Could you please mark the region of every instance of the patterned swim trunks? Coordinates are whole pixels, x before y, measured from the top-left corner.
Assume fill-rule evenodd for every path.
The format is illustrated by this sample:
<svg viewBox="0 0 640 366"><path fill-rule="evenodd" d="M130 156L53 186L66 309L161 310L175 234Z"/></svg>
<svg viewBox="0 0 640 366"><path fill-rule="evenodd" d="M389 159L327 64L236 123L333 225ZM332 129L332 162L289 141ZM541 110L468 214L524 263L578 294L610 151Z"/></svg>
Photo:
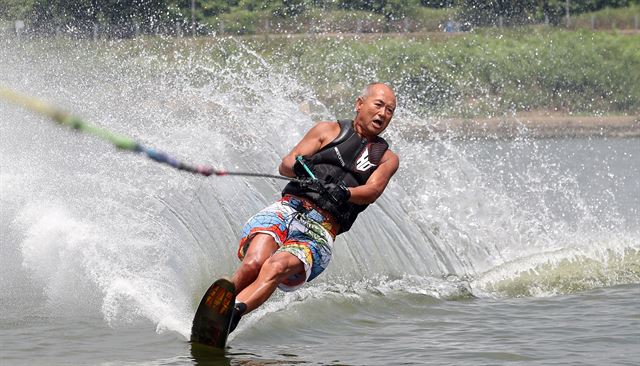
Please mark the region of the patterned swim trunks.
<svg viewBox="0 0 640 366"><path fill-rule="evenodd" d="M295 256L302 261L305 269L305 275L297 274L290 277L278 287L284 291L293 291L299 288L306 282L312 280L325 270L331 260L333 242L338 228L332 221L328 214L323 213L309 202L294 196L286 195L277 202L265 208L249 219L244 226L238 252L239 260L243 259L248 249L251 240L257 233L265 233L271 235L279 246L277 252L288 252Z"/></svg>

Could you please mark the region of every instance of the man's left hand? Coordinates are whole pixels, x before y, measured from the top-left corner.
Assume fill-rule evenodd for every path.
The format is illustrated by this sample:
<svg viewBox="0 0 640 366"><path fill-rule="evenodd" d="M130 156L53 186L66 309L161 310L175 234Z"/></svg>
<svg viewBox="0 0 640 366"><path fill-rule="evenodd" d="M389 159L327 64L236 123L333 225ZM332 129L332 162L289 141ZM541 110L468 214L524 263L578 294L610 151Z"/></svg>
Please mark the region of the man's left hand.
<svg viewBox="0 0 640 366"><path fill-rule="evenodd" d="M351 193L347 187L341 182L337 183L328 183L324 184L325 193L328 197L330 199L337 205L341 205L347 202L351 196Z"/></svg>

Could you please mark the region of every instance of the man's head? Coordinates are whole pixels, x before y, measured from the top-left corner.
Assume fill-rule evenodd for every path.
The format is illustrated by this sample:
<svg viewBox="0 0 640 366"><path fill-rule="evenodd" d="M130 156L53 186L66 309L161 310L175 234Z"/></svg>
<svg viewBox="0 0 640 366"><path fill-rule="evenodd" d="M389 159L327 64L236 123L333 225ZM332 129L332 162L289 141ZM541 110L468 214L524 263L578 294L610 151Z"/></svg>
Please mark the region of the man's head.
<svg viewBox="0 0 640 366"><path fill-rule="evenodd" d="M392 89L384 83L373 83L366 86L361 96L357 98L355 107L356 109L356 116L354 122L354 127L358 133L364 137L371 138L378 135L385 130L393 116L396 106L396 97Z"/></svg>

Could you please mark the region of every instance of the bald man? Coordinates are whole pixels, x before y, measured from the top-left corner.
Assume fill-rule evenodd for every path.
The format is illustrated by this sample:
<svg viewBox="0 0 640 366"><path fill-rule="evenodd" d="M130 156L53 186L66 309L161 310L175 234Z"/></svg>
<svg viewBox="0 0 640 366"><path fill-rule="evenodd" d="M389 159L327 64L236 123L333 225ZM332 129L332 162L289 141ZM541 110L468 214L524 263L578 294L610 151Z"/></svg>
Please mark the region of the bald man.
<svg viewBox="0 0 640 366"><path fill-rule="evenodd" d="M383 193L390 179L398 169L399 157L389 149L386 141L379 136L389 125L396 107L396 98L392 89L384 83L373 83L368 85L357 99L355 105L356 115L354 120L331 122L319 122L307 132L300 142L283 158L279 168L280 175L299 179L288 184L284 189L280 200L253 216L244 227L238 251L241 264L231 279L238 291L230 329L235 329L242 315L254 310L266 301L278 287L285 291L294 291L321 274L330 262L333 243L336 236L349 230L360 213Z"/></svg>

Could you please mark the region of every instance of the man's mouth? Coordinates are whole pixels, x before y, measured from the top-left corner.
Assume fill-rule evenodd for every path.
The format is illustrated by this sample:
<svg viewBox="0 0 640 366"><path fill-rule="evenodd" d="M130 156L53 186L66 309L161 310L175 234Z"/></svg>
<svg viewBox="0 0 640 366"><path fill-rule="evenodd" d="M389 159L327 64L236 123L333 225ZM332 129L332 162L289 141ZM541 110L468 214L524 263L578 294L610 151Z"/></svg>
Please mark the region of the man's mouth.
<svg viewBox="0 0 640 366"><path fill-rule="evenodd" d="M374 127L378 128L381 128L383 125L383 121L379 119L373 119L372 122L374 126Z"/></svg>

